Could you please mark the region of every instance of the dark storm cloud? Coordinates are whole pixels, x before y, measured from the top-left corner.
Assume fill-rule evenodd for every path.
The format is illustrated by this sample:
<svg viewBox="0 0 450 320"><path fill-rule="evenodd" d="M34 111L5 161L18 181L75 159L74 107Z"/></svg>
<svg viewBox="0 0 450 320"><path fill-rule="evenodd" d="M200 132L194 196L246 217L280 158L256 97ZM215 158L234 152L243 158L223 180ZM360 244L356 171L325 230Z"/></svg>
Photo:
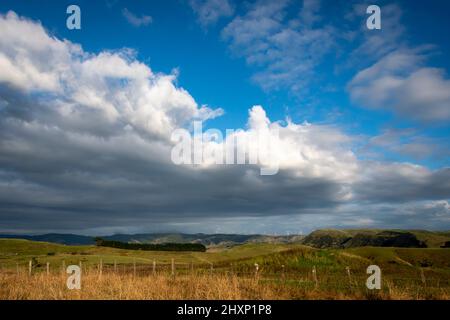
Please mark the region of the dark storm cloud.
<svg viewBox="0 0 450 320"><path fill-rule="evenodd" d="M450 168L444 168L433 171L430 171L420 166L405 164L374 164L370 162L366 164L366 175L352 187L355 191L356 199L371 202L379 203L404 202L422 200L429 200L450 199Z"/></svg>
<svg viewBox="0 0 450 320"><path fill-rule="evenodd" d="M113 146L103 145L82 145L70 139L70 134L57 129L40 132L41 128L24 128L32 124L3 118L0 132L1 150L0 165L2 169L0 176L1 181L0 206L2 217L18 226L40 226L59 228L63 224L91 227L120 224L125 216L131 224L138 220L172 220L178 218L220 217L284 214L291 214L310 207L331 207L341 201L337 198L341 185L325 179L293 179L289 172L282 172L273 177L259 177L259 168L244 166L219 167L201 172L171 164L169 151L163 148L164 157L152 150L142 159L134 146L113 142Z"/></svg>

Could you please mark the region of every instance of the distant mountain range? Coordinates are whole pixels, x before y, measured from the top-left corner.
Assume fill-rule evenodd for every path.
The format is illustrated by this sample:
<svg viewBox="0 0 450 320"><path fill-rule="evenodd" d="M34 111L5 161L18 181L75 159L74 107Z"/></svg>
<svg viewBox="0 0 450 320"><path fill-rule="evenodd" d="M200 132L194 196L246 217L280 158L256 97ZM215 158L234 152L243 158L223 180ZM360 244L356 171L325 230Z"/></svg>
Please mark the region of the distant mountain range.
<svg viewBox="0 0 450 320"><path fill-rule="evenodd" d="M71 234L64 234L48 233L50 234L34 235L18 235L0 234L0 238L23 239L33 241L49 242L54 243L69 245L90 245L95 243L93 237Z"/></svg>
<svg viewBox="0 0 450 320"><path fill-rule="evenodd" d="M383 230L363 229L347 230L326 229L315 231L306 236L300 235L273 236L267 235L213 234L154 233L152 234L117 234L109 236L102 236L101 239L133 243L151 243L155 244L168 243L199 243L208 247L221 246L232 246L247 243L297 243L320 248L343 248L367 246L386 247L448 247L450 242L450 231L436 232L420 230ZM91 245L95 243L94 237L71 234L62 234L50 233L52 234L34 235L12 235L0 234L0 238L9 238L48 242L70 245Z"/></svg>
<svg viewBox="0 0 450 320"><path fill-rule="evenodd" d="M156 233L152 234L118 234L100 237L105 240L109 240L133 243L151 243L155 244L168 243L199 243L209 247L212 246L229 246L246 243L291 243L300 242L304 237L300 235L280 236L258 235L222 234L201 234L165 233ZM52 234L34 235L14 235L0 234L0 238L9 238L58 243L68 245L90 245L95 244L94 237L71 234Z"/></svg>

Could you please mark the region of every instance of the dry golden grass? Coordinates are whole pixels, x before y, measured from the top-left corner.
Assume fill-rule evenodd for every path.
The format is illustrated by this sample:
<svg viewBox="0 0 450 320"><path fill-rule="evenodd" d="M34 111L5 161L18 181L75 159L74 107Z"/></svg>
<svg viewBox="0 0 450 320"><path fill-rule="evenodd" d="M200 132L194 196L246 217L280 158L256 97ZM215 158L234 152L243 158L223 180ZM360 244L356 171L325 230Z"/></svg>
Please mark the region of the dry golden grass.
<svg viewBox="0 0 450 320"><path fill-rule="evenodd" d="M258 285L254 279L240 279L235 276L216 276L206 275L184 276L157 275L144 277L129 275L105 274L100 277L96 273L82 275L82 290L68 290L66 286L66 275L47 275L43 273L30 276L24 274L18 275L0 275L0 299L126 299L228 299L277 299L277 294L268 287Z"/></svg>
<svg viewBox="0 0 450 320"><path fill-rule="evenodd" d="M355 299L450 299L449 288L424 288L413 285L409 286L397 287L387 281L382 291L369 291L362 286L345 288L319 284L317 288L310 285L305 285L300 282L268 281L264 279L246 278L233 275L217 274L199 274L172 276L165 274L160 274L148 276L134 276L130 274L121 274L107 273L100 276L95 272L83 273L81 290L69 290L66 286L67 275L38 273L31 276L25 273L16 274L12 272L0 274L0 299L4 300L31 299L35 300L72 299L134 299L138 300L175 299L192 299L196 300L221 299L227 300L242 299Z"/></svg>

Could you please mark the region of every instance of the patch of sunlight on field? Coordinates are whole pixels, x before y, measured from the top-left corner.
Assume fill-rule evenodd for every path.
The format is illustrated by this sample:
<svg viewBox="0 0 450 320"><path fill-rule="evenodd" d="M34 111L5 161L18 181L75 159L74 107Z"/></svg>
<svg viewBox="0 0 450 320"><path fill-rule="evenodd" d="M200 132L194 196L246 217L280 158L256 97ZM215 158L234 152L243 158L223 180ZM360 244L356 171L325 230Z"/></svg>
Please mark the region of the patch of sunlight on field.
<svg viewBox="0 0 450 320"><path fill-rule="evenodd" d="M81 261L87 264L98 264L100 259L105 264L130 264L135 262L142 264L146 263L150 264L154 262L165 264L171 263L172 259L176 260L176 263L196 264L215 263L230 260L238 260L268 254L279 252L293 248L296 245L272 244L247 244L236 246L229 248L214 248L213 250L205 252L178 252L156 251L128 250L112 248L92 246L71 246L42 242L37 242L25 240L9 239L0 239L0 264L7 266L12 266L18 263L22 264L27 263L30 259L35 258L40 262L61 265L63 260L68 264L74 263L77 264Z"/></svg>

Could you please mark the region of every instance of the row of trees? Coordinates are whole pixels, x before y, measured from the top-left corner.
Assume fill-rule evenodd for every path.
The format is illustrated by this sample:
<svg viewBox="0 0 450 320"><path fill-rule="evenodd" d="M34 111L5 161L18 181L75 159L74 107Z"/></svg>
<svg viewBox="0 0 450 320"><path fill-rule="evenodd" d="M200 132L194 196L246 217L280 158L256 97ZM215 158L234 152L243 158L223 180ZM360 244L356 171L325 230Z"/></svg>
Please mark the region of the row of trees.
<svg viewBox="0 0 450 320"><path fill-rule="evenodd" d="M97 246L110 247L123 249L134 250L157 251L194 251L205 252L206 248L203 244L193 243L167 243L159 244L137 243L129 243L117 241L106 240L97 237L95 240Z"/></svg>

